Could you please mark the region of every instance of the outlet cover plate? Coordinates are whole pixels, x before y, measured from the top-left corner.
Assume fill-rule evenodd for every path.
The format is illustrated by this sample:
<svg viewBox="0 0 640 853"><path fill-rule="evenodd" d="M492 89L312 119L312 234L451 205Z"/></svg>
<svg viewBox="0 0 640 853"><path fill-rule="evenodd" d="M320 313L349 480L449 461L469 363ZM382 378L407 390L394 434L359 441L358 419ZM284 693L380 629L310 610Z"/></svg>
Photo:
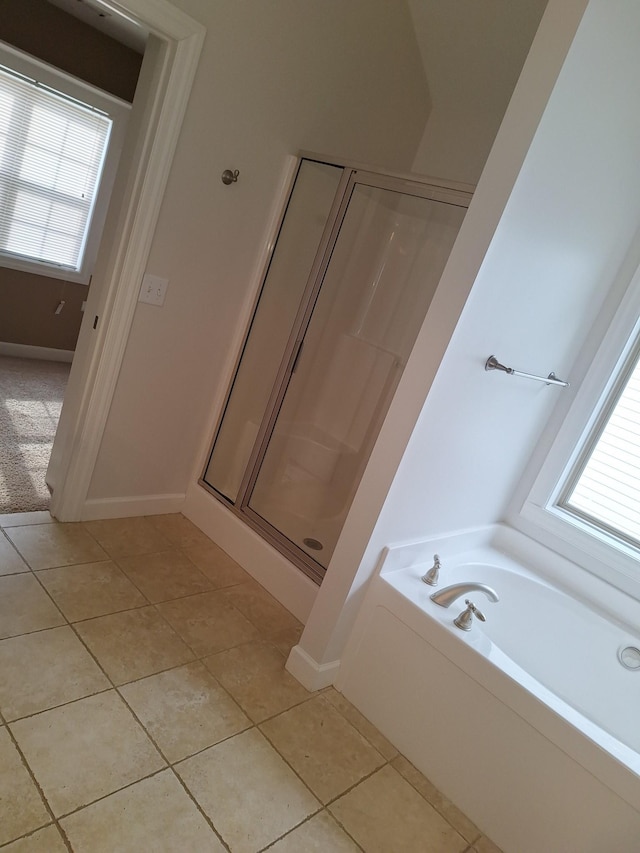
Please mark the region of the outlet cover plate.
<svg viewBox="0 0 640 853"><path fill-rule="evenodd" d="M158 306L162 306L164 302L169 280L158 276L150 274L145 274L143 278L138 301Z"/></svg>

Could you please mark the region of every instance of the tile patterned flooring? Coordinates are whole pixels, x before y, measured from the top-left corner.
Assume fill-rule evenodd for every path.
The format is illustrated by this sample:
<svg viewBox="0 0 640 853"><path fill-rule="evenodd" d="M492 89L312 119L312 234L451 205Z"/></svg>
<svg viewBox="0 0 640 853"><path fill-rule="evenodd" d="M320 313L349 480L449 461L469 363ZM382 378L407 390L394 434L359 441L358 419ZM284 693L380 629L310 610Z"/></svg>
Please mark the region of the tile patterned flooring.
<svg viewBox="0 0 640 853"><path fill-rule="evenodd" d="M55 523L46 512L0 517L0 848L8 853L43 853L132 851L274 853L413 853L499 853L496 847L333 688L311 695L283 669L287 653L302 631L299 622L186 518L173 515L71 524Z"/></svg>

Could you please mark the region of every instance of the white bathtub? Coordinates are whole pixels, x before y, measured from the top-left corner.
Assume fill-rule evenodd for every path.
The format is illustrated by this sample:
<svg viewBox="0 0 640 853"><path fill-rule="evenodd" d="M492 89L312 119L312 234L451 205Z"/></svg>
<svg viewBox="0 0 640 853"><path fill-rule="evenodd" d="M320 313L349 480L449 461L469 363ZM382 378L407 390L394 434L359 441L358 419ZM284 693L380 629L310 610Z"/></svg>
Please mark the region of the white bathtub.
<svg viewBox="0 0 640 853"><path fill-rule="evenodd" d="M390 549L377 575L372 580L343 660L338 686L400 749L508 853L572 852L631 853L640 850L640 670L630 671L621 665L617 653L628 646L640 648L640 634L571 597L506 553L501 546L515 538L499 526L474 533ZM419 580L435 551L443 558L439 587L471 579L491 585L501 597L494 605L480 592L469 593L445 610L428 598L434 590ZM488 618L466 634L452 624L463 608L465 597L473 601ZM542 548L536 558L546 564L553 557Z"/></svg>
<svg viewBox="0 0 640 853"><path fill-rule="evenodd" d="M434 589L420 582L422 571L414 569L387 575L383 578L389 585L415 601L428 618L435 619L462 641L469 644L502 671L626 763L631 769L640 775L640 673L624 668L618 658L618 652L626 647L640 648L640 638L555 588L505 556L488 549L484 559L481 551L473 561L458 563L451 572L445 570L439 588L455 582L478 579L499 591L500 602L494 606L482 593L470 592L449 608L438 607L429 598ZM452 621L464 607L464 598L472 600L488 619L485 623L476 622L470 633L461 632Z"/></svg>

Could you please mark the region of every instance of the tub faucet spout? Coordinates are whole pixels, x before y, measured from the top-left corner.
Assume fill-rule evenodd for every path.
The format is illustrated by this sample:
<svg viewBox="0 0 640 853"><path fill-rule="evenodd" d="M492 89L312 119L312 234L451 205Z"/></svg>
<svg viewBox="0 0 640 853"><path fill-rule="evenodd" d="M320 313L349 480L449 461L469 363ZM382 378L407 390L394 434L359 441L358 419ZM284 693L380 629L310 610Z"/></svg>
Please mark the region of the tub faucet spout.
<svg viewBox="0 0 640 853"><path fill-rule="evenodd" d="M461 582L443 588L430 596L431 600L435 603L443 607L450 607L452 603L462 596L474 591L483 592L490 601L499 602L499 596L493 588L483 583L475 582Z"/></svg>

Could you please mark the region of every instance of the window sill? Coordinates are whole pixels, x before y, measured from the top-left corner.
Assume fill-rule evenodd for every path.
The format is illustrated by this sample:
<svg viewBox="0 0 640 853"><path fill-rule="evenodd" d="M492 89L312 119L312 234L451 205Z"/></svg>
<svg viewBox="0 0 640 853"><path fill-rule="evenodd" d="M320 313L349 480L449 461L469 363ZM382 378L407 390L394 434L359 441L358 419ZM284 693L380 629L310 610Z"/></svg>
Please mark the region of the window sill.
<svg viewBox="0 0 640 853"><path fill-rule="evenodd" d="M527 500L523 506L518 519L513 519L513 526L534 540L598 579L640 602L640 557L636 549L596 529L586 522L559 509L549 509Z"/></svg>
<svg viewBox="0 0 640 853"><path fill-rule="evenodd" d="M76 270L39 262L24 260L0 253L0 268L7 268L34 275L51 278L58 280L76 283L86 285L90 283L91 275L88 270Z"/></svg>

